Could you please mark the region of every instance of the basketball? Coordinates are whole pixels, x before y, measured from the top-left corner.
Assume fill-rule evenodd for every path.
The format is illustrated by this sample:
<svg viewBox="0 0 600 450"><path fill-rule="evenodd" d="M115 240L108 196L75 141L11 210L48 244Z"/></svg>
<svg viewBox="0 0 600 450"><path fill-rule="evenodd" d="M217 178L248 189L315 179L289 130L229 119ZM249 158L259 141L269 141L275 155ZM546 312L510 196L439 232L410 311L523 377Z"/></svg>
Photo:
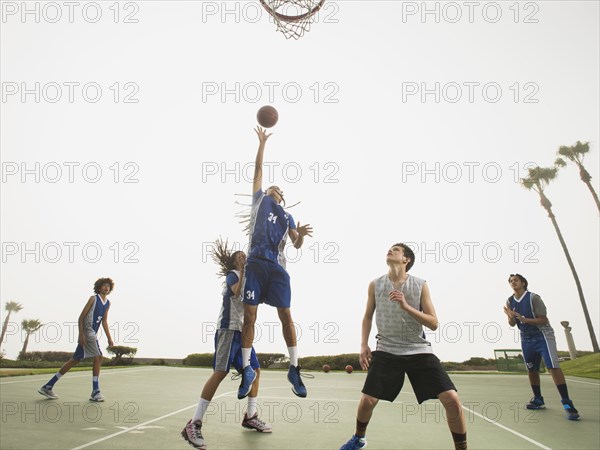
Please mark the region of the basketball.
<svg viewBox="0 0 600 450"><path fill-rule="evenodd" d="M352 365L348 365L345 367L345 371L350 374L351 373L353 372L353 367Z"/></svg>
<svg viewBox="0 0 600 450"><path fill-rule="evenodd" d="M278 118L278 113L276 109L269 105L267 105L260 108L257 113L257 120L260 125L265 128L270 128L276 125Z"/></svg>
<svg viewBox="0 0 600 450"><path fill-rule="evenodd" d="M322 366L322 368L323 372L328 373L330 370L330 366L326 364Z"/></svg>

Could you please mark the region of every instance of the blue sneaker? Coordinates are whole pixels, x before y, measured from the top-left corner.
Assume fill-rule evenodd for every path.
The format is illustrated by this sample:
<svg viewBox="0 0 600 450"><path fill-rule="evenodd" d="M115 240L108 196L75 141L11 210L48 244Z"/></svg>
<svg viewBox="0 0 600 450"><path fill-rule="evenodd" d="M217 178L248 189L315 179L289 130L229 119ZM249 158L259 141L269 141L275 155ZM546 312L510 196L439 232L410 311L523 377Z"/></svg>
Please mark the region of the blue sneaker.
<svg viewBox="0 0 600 450"><path fill-rule="evenodd" d="M545 409L545 405L543 397L539 396L541 397L533 397L530 401L526 406L527 409L532 410L536 410Z"/></svg>
<svg viewBox="0 0 600 450"><path fill-rule="evenodd" d="M252 385L256 378L256 373L251 366L248 366L243 369L242 374L242 380L239 387L238 392L238 399L242 399L248 396L252 387Z"/></svg>
<svg viewBox="0 0 600 450"><path fill-rule="evenodd" d="M567 415L567 419L576 421L580 420L580 416L578 412L575 408L571 400L561 400L561 402L565 411Z"/></svg>
<svg viewBox="0 0 600 450"><path fill-rule="evenodd" d="M290 366L288 372L288 379L292 386L292 390L294 394L298 396L303 398L307 396L307 390L301 379L300 366Z"/></svg>
<svg viewBox="0 0 600 450"><path fill-rule="evenodd" d="M340 450L356 450L365 448L367 445L366 437L359 437L353 434L352 438L341 447L340 446Z"/></svg>

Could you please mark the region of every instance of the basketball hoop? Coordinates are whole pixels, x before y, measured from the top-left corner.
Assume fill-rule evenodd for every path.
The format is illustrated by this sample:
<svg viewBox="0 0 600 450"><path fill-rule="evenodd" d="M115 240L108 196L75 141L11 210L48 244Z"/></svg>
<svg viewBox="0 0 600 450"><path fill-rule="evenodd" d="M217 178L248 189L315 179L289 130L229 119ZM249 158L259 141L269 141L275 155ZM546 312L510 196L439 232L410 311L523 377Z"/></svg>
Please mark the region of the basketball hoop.
<svg viewBox="0 0 600 450"><path fill-rule="evenodd" d="M314 16L324 4L325 0L260 0L260 2L265 9L273 18L277 26L277 31L282 32L287 39L291 38L298 39L303 36L305 32L310 31L310 26L314 20Z"/></svg>

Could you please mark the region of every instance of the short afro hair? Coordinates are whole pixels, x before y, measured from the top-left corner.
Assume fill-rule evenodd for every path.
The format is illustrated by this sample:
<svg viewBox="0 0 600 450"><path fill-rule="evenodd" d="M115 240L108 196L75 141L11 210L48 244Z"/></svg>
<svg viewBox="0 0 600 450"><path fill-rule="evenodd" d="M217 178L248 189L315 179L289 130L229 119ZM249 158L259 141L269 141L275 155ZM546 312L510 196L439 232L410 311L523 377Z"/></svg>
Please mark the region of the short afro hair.
<svg viewBox="0 0 600 450"><path fill-rule="evenodd" d="M94 291L96 294L100 294L100 289L103 285L108 283L110 286L110 291L111 293L114 288L114 281L110 278L99 278L94 284Z"/></svg>

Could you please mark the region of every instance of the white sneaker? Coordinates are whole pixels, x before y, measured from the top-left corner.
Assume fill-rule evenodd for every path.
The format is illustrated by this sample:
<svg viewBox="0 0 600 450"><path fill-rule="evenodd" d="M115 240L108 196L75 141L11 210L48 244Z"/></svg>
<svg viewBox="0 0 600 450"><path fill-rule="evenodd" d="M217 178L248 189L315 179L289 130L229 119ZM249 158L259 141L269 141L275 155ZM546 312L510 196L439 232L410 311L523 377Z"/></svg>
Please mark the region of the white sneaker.
<svg viewBox="0 0 600 450"><path fill-rule="evenodd" d="M50 399L57 399L60 397L54 393L52 389L52 387L49 387L45 385L38 389L38 392L43 395Z"/></svg>
<svg viewBox="0 0 600 450"><path fill-rule="evenodd" d="M102 402L105 401L105 397L102 395L100 391L94 391L96 392L92 392L92 393L89 400L92 401L98 402Z"/></svg>
<svg viewBox="0 0 600 450"><path fill-rule="evenodd" d="M272 426L258 418L258 414L256 413L249 419L245 413L242 425L244 428L253 429L259 432L269 433L272 432Z"/></svg>
<svg viewBox="0 0 600 450"><path fill-rule="evenodd" d="M203 438L201 430L202 424L200 420L193 422L190 420L181 432L181 436L194 448L202 450L206 450L207 448L206 444Z"/></svg>

